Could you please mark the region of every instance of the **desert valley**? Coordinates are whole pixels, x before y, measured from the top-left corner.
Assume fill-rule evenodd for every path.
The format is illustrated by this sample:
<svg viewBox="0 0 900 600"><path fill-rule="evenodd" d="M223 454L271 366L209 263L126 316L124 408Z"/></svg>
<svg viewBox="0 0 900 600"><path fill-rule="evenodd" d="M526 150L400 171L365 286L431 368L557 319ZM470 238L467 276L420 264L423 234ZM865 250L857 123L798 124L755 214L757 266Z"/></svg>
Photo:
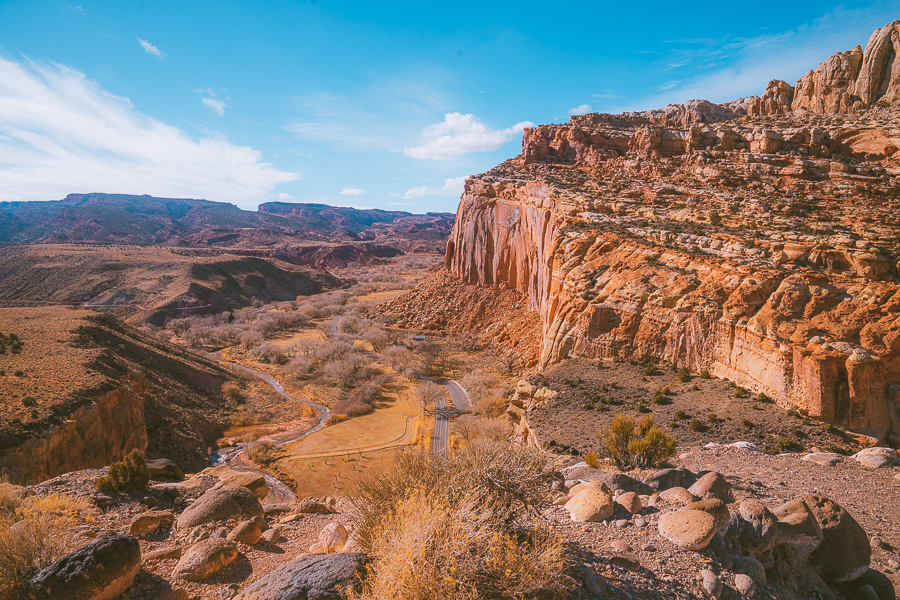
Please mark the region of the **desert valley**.
<svg viewBox="0 0 900 600"><path fill-rule="evenodd" d="M567 122L524 127L521 154L466 180L455 215L268 201L249 211L225 202L105 193L73 193L58 201L0 201L0 600L224 599L255 600L514 598L893 600L900 581L900 127L900 21L892 21L851 50L835 53L792 84L776 79L757 95L720 104L699 99L642 112L573 114Z"/></svg>

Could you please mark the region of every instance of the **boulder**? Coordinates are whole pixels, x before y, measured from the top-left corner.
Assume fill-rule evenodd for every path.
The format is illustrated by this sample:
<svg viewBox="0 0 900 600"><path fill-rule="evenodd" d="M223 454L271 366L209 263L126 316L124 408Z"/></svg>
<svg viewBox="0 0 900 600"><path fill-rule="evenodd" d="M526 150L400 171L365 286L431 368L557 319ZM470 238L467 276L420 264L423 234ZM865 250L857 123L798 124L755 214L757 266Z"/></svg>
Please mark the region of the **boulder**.
<svg viewBox="0 0 900 600"><path fill-rule="evenodd" d="M335 512L329 505L318 500L310 498L307 498L298 503L296 511L303 514L331 514Z"/></svg>
<svg viewBox="0 0 900 600"><path fill-rule="evenodd" d="M184 473L176 463L168 459L160 458L160 459L146 460L151 479L167 479L180 480L184 479Z"/></svg>
<svg viewBox="0 0 900 600"><path fill-rule="evenodd" d="M773 513L778 520L776 538L778 542L793 546L801 560L805 561L820 544L824 538L823 533L815 517L803 500L794 500L775 509Z"/></svg>
<svg viewBox="0 0 900 600"><path fill-rule="evenodd" d="M767 583L767 578L764 567L760 561L754 557L750 556L739 556L734 558L732 568L734 572L744 574L748 576L758 583L763 584Z"/></svg>
<svg viewBox="0 0 900 600"><path fill-rule="evenodd" d="M756 585L752 578L745 574L739 573L734 576L734 587L742 597L751 598L755 595L756 589Z"/></svg>
<svg viewBox="0 0 900 600"><path fill-rule="evenodd" d="M851 581L863 575L868 569L871 557L871 549L869 539L865 531L846 510L830 499L817 495L803 497L803 502L807 505L822 530L823 540L809 558L809 562L827 583Z"/></svg>
<svg viewBox="0 0 900 600"><path fill-rule="evenodd" d="M883 447L871 447L862 450L851 457L862 465L871 468L879 468L891 464L898 456L897 451L891 448Z"/></svg>
<svg viewBox="0 0 900 600"><path fill-rule="evenodd" d="M281 539L281 535L282 527L277 525L263 532L261 538L264 542L271 543L277 542Z"/></svg>
<svg viewBox="0 0 900 600"><path fill-rule="evenodd" d="M697 479L696 475L686 468L668 468L657 471L644 479L644 483L648 485L653 491L661 491L676 487L687 488L694 484Z"/></svg>
<svg viewBox="0 0 900 600"><path fill-rule="evenodd" d="M712 571L708 569L703 569L701 572L701 583L705 591L713 598L719 598L722 594L723 590L723 586L718 576Z"/></svg>
<svg viewBox="0 0 900 600"><path fill-rule="evenodd" d="M152 533L160 529L170 529L174 523L175 518L172 512L168 511L147 511L136 516L130 521L129 528L129 534L138 537L143 537Z"/></svg>
<svg viewBox="0 0 900 600"><path fill-rule="evenodd" d="M238 555L238 551L234 544L221 538L208 538L192 546L181 556L172 573L173 578L189 581L200 581L216 573L234 561Z"/></svg>
<svg viewBox="0 0 900 600"><path fill-rule="evenodd" d="M643 507L640 496L634 492L626 492L615 498L615 503L618 504L631 514L638 514Z"/></svg>
<svg viewBox="0 0 900 600"><path fill-rule="evenodd" d="M595 489L601 491L606 494L612 495L611 491L607 485L601 481L593 481L589 482L576 484L569 489L569 498L572 498L582 491L589 489Z"/></svg>
<svg viewBox="0 0 900 600"><path fill-rule="evenodd" d="M715 518L705 511L681 509L676 511L662 514L659 519L658 526L659 531L662 536L679 547L691 550L701 550L709 544L716 532L716 525Z"/></svg>
<svg viewBox="0 0 900 600"><path fill-rule="evenodd" d="M696 501L696 497L683 487L672 487L663 491L658 495L658 499L666 503L682 505L686 505L692 502Z"/></svg>
<svg viewBox="0 0 900 600"><path fill-rule="evenodd" d="M303 555L262 577L240 593L234 600L340 600L345 597L342 592L348 588L358 589L366 563L366 555L361 553L350 554L315 554Z"/></svg>
<svg viewBox="0 0 900 600"><path fill-rule="evenodd" d="M835 453L817 452L808 454L802 457L801 460L824 466L833 466L842 460L845 456Z"/></svg>
<svg viewBox="0 0 900 600"><path fill-rule="evenodd" d="M176 559L180 558L183 553L183 548L175 546L173 547L163 547L146 553L143 557L143 561L154 561Z"/></svg>
<svg viewBox="0 0 900 600"><path fill-rule="evenodd" d="M110 600L120 595L131 585L141 566L141 555L139 542L133 536L115 533L102 535L92 542L66 555L38 573L30 583L29 595L32 600Z"/></svg>
<svg viewBox="0 0 900 600"><path fill-rule="evenodd" d="M264 515L262 507L258 500L247 488L239 487L224 486L210 489L201 496L178 517L177 524L179 529L186 529L209 522L226 520L233 517L245 519Z"/></svg>
<svg viewBox="0 0 900 600"><path fill-rule="evenodd" d="M248 545L252 545L258 542L262 535L263 530L259 522L261 518L258 517L253 519L243 521L236 526L232 531L228 533L226 540L240 542Z"/></svg>
<svg viewBox="0 0 900 600"><path fill-rule="evenodd" d="M612 473L602 472L592 481L600 481L604 483L613 491L620 490L624 492L633 492L637 494L652 494L653 490L646 484L624 473Z"/></svg>
<svg viewBox="0 0 900 600"><path fill-rule="evenodd" d="M603 472L588 466L586 462L581 462L561 470L560 472L566 481L570 481L574 480L579 481L593 481L599 479Z"/></svg>
<svg viewBox="0 0 900 600"><path fill-rule="evenodd" d="M348 532L342 525L335 523L330 523L323 528L318 537L316 542L310 546L310 552L315 553L334 553L341 552L348 538Z"/></svg>
<svg viewBox="0 0 900 600"><path fill-rule="evenodd" d="M208 471L219 478L219 485L223 486L240 487L244 487L250 490L260 501L268 495L268 484L263 474L256 471L245 471L222 467L216 467Z"/></svg>
<svg viewBox="0 0 900 600"><path fill-rule="evenodd" d="M731 491L731 486L727 481L725 477L716 472L711 472L704 475L693 484L688 490L692 494L697 497L702 499L707 498L717 498L726 503L733 502L734 498Z"/></svg>
<svg viewBox="0 0 900 600"><path fill-rule="evenodd" d="M741 518L739 539L742 551L757 556L767 552L773 547L778 530L777 525L777 519L774 514L758 500L748 499L740 503L738 512Z"/></svg>
<svg viewBox="0 0 900 600"><path fill-rule="evenodd" d="M690 510L699 510L708 513L714 517L716 532L723 536L728 530L731 518L731 514L725 503L716 498L710 498L686 504L685 509Z"/></svg>
<svg viewBox="0 0 900 600"><path fill-rule="evenodd" d="M596 487L581 490L563 506L569 513L573 521L580 522L596 522L608 519L613 515L614 509L612 495Z"/></svg>

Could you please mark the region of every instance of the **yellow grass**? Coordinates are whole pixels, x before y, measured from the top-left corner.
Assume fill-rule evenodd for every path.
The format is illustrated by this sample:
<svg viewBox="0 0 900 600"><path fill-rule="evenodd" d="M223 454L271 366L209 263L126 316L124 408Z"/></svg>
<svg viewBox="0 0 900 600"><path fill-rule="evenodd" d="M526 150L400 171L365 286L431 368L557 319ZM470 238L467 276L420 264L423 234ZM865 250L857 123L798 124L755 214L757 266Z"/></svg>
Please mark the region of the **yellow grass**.
<svg viewBox="0 0 900 600"><path fill-rule="evenodd" d="M400 448L393 448L372 452L364 452L360 454L305 459L288 457L278 461L278 469L297 483L296 494L298 498L349 495L354 492L356 484L362 476L375 472L379 473L391 467Z"/></svg>

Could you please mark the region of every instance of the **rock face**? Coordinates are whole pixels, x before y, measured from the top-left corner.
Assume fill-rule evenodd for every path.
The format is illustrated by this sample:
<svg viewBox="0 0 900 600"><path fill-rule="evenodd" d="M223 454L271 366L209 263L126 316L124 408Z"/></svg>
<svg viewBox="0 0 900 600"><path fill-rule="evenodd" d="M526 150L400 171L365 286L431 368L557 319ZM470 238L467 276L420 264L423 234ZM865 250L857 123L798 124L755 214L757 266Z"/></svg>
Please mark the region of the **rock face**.
<svg viewBox="0 0 900 600"><path fill-rule="evenodd" d="M810 495L803 499L821 529L823 538L821 543L811 555L809 561L827 583L851 581L861 576L867 571L871 557L871 548L868 536L865 531L846 510L833 501L819 495Z"/></svg>
<svg viewBox="0 0 900 600"><path fill-rule="evenodd" d="M131 585L141 566L141 555L139 543L134 537L121 534L103 535L93 542L65 556L37 574L31 583L30 597L35 600L110 600L120 595Z"/></svg>
<svg viewBox="0 0 900 600"><path fill-rule="evenodd" d="M344 597L341 592L346 588L356 588L359 584L359 575L363 572L366 562L366 556L357 552L347 554L323 554L303 555L261 578L239 594L235 600L339 600Z"/></svg>
<svg viewBox="0 0 900 600"><path fill-rule="evenodd" d="M900 114L896 99L900 61L895 58L899 21L875 33L866 48L835 55L791 88L783 82L773 82L761 97L719 105L698 101L643 113L576 115L565 125L542 125L524 131L522 155L466 182L445 257L446 269L464 283L517 290L543 321L539 367L576 355L591 358L648 358L724 378L786 406L896 444L900 442L900 292L898 273L900 223L896 221L900 132L893 124Z"/></svg>
<svg viewBox="0 0 900 600"><path fill-rule="evenodd" d="M709 544L716 532L716 520L714 516L706 512L698 510L681 509L681 510L665 513L659 519L658 528L661 535L678 546L690 550L701 550Z"/></svg>

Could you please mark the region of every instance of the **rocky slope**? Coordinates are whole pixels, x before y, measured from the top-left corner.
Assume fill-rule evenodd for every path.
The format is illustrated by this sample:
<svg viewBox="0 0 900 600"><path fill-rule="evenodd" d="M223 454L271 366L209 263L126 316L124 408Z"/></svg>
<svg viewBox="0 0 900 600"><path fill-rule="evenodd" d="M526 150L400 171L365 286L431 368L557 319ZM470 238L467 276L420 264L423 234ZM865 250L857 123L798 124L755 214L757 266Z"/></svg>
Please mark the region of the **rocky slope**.
<svg viewBox="0 0 900 600"><path fill-rule="evenodd" d="M643 113L577 115L564 125L543 125L524 131L523 154L467 181L446 253L446 267L464 283L518 290L542 317L542 366L575 355L604 358L649 358L725 378L811 416L900 444L900 287L898 283L900 184L900 60L896 60L900 20L874 33L866 48L835 55L793 85L772 81L763 95L719 105L700 100Z"/></svg>

